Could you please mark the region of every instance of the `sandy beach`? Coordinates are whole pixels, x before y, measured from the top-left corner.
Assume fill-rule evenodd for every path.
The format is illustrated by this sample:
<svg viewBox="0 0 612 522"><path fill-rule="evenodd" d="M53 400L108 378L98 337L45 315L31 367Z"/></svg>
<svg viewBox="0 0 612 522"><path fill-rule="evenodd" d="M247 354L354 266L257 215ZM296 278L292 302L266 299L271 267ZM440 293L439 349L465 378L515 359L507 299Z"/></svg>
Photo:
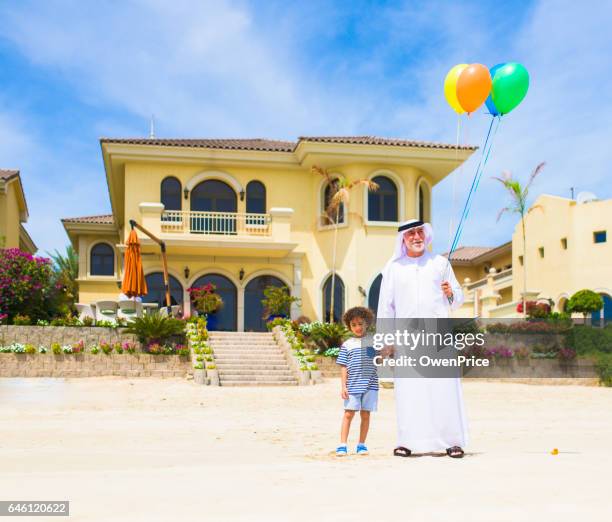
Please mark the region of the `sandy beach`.
<svg viewBox="0 0 612 522"><path fill-rule="evenodd" d="M71 500L71 521L165 521L201 519L215 521L359 520L480 521L609 521L612 424L612 389L581 386L535 386L511 383L470 381L463 384L472 440L464 460L429 456L405 459L390 456L395 438L393 390L381 390L380 410L373 418L369 444L372 455L337 459L332 453L337 443L341 411L337 379L312 387L252 388L201 387L184 380L95 378L87 379L4 379L0 381L0 412L2 421L0 486L3 500ZM354 451L355 426L349 443ZM559 455L550 455L552 448L559 448Z"/></svg>

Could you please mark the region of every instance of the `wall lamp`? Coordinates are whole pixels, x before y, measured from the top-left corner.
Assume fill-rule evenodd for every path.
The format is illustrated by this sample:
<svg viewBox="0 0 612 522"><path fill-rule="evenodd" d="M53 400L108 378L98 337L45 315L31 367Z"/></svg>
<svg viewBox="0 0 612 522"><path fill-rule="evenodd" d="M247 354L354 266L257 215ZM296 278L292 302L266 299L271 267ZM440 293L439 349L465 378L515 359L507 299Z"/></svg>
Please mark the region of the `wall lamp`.
<svg viewBox="0 0 612 522"><path fill-rule="evenodd" d="M239 274L239 278L241 282L244 278L245 272L243 268L241 268Z"/></svg>
<svg viewBox="0 0 612 522"><path fill-rule="evenodd" d="M184 199L188 199L189 195L189 190L188 188L184 188L183 192L184 196Z"/></svg>
<svg viewBox="0 0 612 522"><path fill-rule="evenodd" d="M189 279L190 271L189 267L185 265L184 272L185 279Z"/></svg>

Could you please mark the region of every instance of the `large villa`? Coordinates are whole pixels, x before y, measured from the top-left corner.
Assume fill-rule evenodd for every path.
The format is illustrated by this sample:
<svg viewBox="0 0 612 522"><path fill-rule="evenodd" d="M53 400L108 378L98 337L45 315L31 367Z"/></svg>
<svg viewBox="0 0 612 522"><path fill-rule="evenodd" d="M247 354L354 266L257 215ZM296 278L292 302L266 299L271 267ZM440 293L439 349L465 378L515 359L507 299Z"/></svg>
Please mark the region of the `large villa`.
<svg viewBox="0 0 612 522"><path fill-rule="evenodd" d="M122 273L122 258L132 219L166 243L172 303L182 306L185 315L191 312L188 288L214 282L225 304L218 314L219 330L256 331L265 329L261 299L267 285L285 285L300 302L295 304L291 316L305 315L312 319L329 319L331 302L331 271L336 233L337 238L334 314L338 318L347 307L365 304L376 307L381 270L392 251L398 221L414 218L430 220L432 188L472 154L475 148L406 140L365 137L303 137L294 142L253 139L101 139L101 146L112 214L99 216L72 217L61 220L79 256L80 303L117 299ZM379 184L376 193L359 186L353 190L348 208L340 208L337 232L326 212L331 190L325 177L312 171L313 165L327 170L331 177L342 174L350 180L369 179ZM160 248L145 235L140 235L148 292L143 301L163 303L164 296Z"/></svg>

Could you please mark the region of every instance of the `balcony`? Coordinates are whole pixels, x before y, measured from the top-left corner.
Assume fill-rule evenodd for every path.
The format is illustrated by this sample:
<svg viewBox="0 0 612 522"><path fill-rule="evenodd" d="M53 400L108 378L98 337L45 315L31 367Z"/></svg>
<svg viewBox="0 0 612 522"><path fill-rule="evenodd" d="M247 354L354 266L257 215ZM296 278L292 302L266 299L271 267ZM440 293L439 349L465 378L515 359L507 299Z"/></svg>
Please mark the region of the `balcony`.
<svg viewBox="0 0 612 522"><path fill-rule="evenodd" d="M169 254L192 255L276 257L284 257L298 245L291 241L291 221L294 210L287 208L271 208L268 214L224 212L184 211L165 210L161 203L141 203L139 207L140 215L136 220L166 243ZM153 250L153 245L149 248L150 241L144 235L139 234L144 251Z"/></svg>
<svg viewBox="0 0 612 522"><path fill-rule="evenodd" d="M227 212L181 211L164 211L161 215L161 231L171 234L186 234L184 233L211 235L270 237L272 233L271 218L270 214L237 213Z"/></svg>

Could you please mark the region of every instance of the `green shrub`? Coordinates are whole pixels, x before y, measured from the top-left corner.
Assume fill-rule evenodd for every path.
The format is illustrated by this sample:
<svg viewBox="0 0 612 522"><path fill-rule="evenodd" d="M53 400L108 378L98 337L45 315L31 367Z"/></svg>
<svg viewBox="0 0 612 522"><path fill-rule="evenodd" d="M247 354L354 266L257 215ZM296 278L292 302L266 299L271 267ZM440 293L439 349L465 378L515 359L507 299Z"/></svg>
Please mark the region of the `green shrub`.
<svg viewBox="0 0 612 522"><path fill-rule="evenodd" d="M29 325L31 324L31 320L29 316L27 315L22 315L18 314L14 316L13 320L13 324L16 325Z"/></svg>
<svg viewBox="0 0 612 522"><path fill-rule="evenodd" d="M284 286L280 287L269 285L263 290L264 298L261 302L264 308L264 312L265 316L278 315L289 316L292 303L301 301L300 299L290 295L288 288Z"/></svg>
<svg viewBox="0 0 612 522"><path fill-rule="evenodd" d="M597 293L589 289L585 289L577 292L571 296L567 303L566 310L570 313L579 313L583 315L585 322L588 314L590 313L600 311L604 304L602 297Z"/></svg>
<svg viewBox="0 0 612 522"><path fill-rule="evenodd" d="M185 324L183 321L170 317L163 316L158 313L151 313L133 320L126 329L126 333L135 334L144 345L155 344L165 344L173 337L178 337L183 341L185 337Z"/></svg>
<svg viewBox="0 0 612 522"><path fill-rule="evenodd" d="M578 355L582 355L596 353L603 353L612 354L612 327L608 326L605 328L594 328L586 326L576 325L566 336L566 342L569 347L574 349Z"/></svg>
<svg viewBox="0 0 612 522"><path fill-rule="evenodd" d="M270 331L276 326L281 326L281 327L288 324L291 324L291 321L286 318L278 317L266 323L266 328Z"/></svg>
<svg viewBox="0 0 612 522"><path fill-rule="evenodd" d="M330 348L340 347L346 339L348 339L351 335L348 329L341 323L329 323L315 322L310 324L308 330L307 338L314 343L319 353L323 353Z"/></svg>
<svg viewBox="0 0 612 522"><path fill-rule="evenodd" d="M603 386L612 387L612 354L607 353L605 354L599 354L596 363L596 368L599 376L600 382Z"/></svg>

